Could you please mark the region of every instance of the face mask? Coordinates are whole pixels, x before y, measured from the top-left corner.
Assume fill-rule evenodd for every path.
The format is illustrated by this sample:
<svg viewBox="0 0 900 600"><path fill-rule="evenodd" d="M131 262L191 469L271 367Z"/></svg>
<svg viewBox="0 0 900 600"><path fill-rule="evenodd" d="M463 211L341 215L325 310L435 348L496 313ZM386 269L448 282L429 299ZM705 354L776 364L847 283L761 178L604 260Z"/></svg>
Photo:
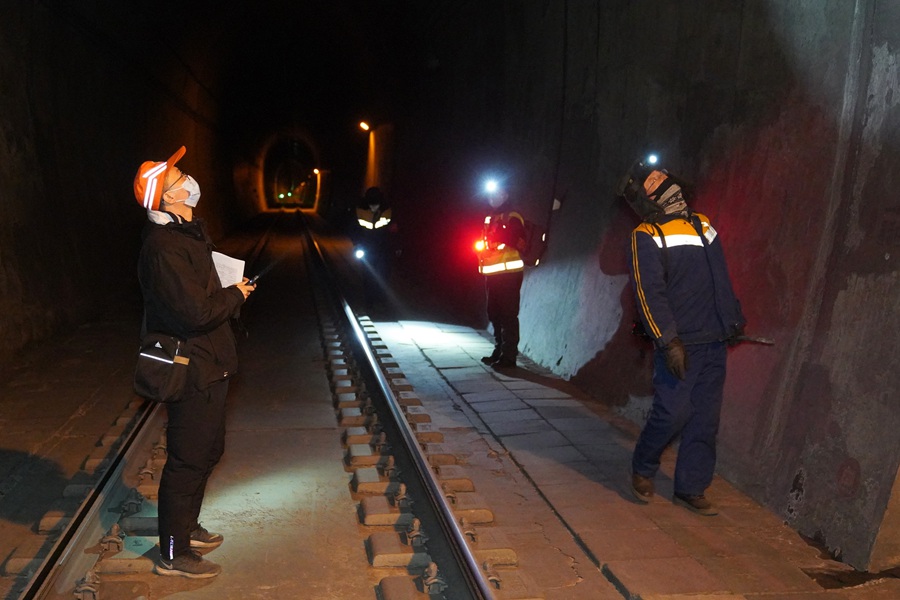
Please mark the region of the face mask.
<svg viewBox="0 0 900 600"><path fill-rule="evenodd" d="M680 186L676 185L672 185L669 189L664 192L656 202L666 215L680 213L688 209Z"/></svg>
<svg viewBox="0 0 900 600"><path fill-rule="evenodd" d="M492 195L488 198L489 205L493 208L497 208L501 206L505 201L506 197L500 194Z"/></svg>
<svg viewBox="0 0 900 600"><path fill-rule="evenodd" d="M199 184L191 176L187 175L184 182L181 187L190 193L189 197L184 202L186 206L192 207L196 207L199 201L201 194Z"/></svg>

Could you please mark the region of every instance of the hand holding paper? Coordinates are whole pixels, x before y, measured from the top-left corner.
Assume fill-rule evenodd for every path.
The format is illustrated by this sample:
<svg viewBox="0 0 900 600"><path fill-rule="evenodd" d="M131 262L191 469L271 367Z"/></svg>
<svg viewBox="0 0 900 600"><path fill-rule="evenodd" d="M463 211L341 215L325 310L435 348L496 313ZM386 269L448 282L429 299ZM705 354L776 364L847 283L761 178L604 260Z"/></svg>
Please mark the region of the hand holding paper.
<svg viewBox="0 0 900 600"><path fill-rule="evenodd" d="M242 282L245 263L243 260L236 259L215 251L213 251L212 256L215 267L219 277L220 282L223 287L228 287Z"/></svg>

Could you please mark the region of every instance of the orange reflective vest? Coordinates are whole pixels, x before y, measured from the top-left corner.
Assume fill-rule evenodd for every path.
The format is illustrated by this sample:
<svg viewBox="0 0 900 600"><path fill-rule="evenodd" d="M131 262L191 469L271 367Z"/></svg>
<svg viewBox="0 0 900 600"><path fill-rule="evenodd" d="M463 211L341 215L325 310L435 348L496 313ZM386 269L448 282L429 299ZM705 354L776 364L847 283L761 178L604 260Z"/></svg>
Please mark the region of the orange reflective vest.
<svg viewBox="0 0 900 600"><path fill-rule="evenodd" d="M509 212L490 215L485 218L482 238L483 248L479 255L479 273L486 275L504 272L523 271L525 266L516 246L523 243L522 234L524 230L524 219L518 212ZM510 243L510 236L516 236L515 243Z"/></svg>

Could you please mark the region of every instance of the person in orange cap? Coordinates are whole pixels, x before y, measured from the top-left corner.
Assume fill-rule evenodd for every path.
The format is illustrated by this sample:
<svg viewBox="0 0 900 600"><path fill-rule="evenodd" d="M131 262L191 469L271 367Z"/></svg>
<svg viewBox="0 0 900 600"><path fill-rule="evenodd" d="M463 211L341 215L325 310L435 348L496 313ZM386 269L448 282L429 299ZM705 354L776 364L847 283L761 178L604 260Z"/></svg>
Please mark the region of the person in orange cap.
<svg viewBox="0 0 900 600"><path fill-rule="evenodd" d="M225 422L225 404L229 380L237 370L237 349L230 321L239 315L240 307L255 289L245 277L242 283L223 288L213 264L210 239L204 222L192 213L200 198L199 183L175 165L187 151L182 145L166 162L146 161L140 166L133 182L136 201L147 211L148 221L144 229L138 271L144 306L143 334L149 331L165 333L185 340L189 360L187 385L179 400L167 404L167 459L160 482L158 505L160 560L155 569L158 574L200 578L214 577L222 570L220 566L200 556L197 550L217 548L223 541L223 536L206 530L198 521L207 481L224 450Z"/></svg>

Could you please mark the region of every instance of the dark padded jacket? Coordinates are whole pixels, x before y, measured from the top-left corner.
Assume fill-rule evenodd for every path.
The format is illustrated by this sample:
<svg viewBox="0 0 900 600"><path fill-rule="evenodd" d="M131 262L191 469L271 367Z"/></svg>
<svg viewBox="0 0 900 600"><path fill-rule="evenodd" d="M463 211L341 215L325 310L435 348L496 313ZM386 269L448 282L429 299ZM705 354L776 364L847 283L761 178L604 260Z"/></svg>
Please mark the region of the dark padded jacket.
<svg viewBox="0 0 900 600"><path fill-rule="evenodd" d="M706 216L694 212L689 220L678 216L668 217L657 223L663 235L665 244L653 224L643 223L633 230L631 241L632 258L631 273L639 314L647 332L659 348L665 346L677 335L685 344L705 343L725 340L737 334L746 324L738 301L734 295L719 237ZM699 235L698 226L703 233L703 239Z"/></svg>
<svg viewBox="0 0 900 600"><path fill-rule="evenodd" d="M226 379L236 372L238 364L235 338L230 323L231 317L237 317L244 298L240 290L235 287L222 288L212 260L212 245L202 220L196 219L190 222L159 225L149 221L143 232L143 244L139 259L138 274L144 301L146 331L166 333L186 340L189 359L189 382L198 389L205 389L212 383Z"/></svg>

